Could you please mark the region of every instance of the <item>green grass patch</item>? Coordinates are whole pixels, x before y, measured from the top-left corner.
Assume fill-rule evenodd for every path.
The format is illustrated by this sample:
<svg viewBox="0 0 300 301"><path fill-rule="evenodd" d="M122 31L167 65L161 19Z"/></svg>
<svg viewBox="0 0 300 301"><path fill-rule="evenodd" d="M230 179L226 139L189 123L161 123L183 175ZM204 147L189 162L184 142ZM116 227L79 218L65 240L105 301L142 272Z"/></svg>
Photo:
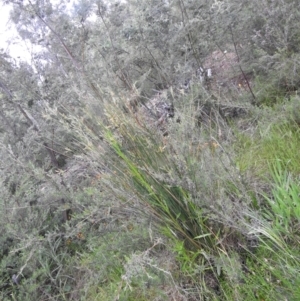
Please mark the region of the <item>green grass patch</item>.
<svg viewBox="0 0 300 301"><path fill-rule="evenodd" d="M271 175L270 174L269 164L274 164L278 159L286 166L287 170L295 174L299 174L300 170L300 163L298 153L300 146L300 129L296 123L282 123L265 127L257 134L253 137L249 137L243 134L239 136L237 144L238 146L238 154L237 163L241 171L252 170L256 175L261 176Z"/></svg>

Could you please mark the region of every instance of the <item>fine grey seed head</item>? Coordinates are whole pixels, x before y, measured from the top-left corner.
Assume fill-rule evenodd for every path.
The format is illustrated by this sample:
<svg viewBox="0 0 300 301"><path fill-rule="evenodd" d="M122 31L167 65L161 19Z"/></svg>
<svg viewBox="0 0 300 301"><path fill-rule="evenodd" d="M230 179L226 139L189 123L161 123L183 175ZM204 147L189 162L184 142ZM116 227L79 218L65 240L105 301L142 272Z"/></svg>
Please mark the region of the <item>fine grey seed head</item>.
<svg viewBox="0 0 300 301"><path fill-rule="evenodd" d="M18 275L14 274L12 276L12 280L14 284L19 285L19 282Z"/></svg>

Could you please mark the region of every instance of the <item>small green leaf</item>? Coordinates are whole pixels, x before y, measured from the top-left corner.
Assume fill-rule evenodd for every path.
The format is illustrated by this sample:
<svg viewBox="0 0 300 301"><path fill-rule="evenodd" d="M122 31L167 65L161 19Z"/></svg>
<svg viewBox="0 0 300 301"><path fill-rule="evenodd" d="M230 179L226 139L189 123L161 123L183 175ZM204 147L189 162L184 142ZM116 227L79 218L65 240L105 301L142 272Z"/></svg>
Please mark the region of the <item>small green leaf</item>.
<svg viewBox="0 0 300 301"><path fill-rule="evenodd" d="M209 236L211 236L211 233L205 233L207 234L203 234L196 237L193 239L199 239Z"/></svg>

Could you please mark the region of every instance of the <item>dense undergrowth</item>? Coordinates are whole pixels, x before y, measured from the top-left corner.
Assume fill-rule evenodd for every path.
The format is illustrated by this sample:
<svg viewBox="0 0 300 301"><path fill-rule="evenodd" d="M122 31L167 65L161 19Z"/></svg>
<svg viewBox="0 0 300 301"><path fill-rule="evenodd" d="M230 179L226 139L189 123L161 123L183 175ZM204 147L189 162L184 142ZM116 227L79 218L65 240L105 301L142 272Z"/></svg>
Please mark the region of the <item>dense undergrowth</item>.
<svg viewBox="0 0 300 301"><path fill-rule="evenodd" d="M127 2L105 7L104 3L95 3L98 21L88 22L86 12L87 3L79 3L76 11L81 17L81 22L69 21L67 14L52 15L50 9L40 15L41 3L29 4L25 7L16 5L12 14L15 23L26 22L28 32L21 34L30 36L29 12L46 27L45 37L57 38L63 24L67 29L65 38L52 43L43 58L67 49L68 60L64 53L32 69L14 65L5 59L1 76L12 73L28 81L19 86L9 75L6 85L0 83L3 112L1 116L1 179L0 300L177 300L300 300L300 253L299 249L300 229L299 173L300 165L297 154L300 145L299 124L299 36L296 1L287 1L279 8L280 1L203 1L200 8L198 1L179 1ZM25 95L27 106L17 100L20 95ZM39 102L31 101L31 93L40 96ZM32 34L30 42L35 43L36 36ZM80 53L80 57L73 57L71 53Z"/></svg>

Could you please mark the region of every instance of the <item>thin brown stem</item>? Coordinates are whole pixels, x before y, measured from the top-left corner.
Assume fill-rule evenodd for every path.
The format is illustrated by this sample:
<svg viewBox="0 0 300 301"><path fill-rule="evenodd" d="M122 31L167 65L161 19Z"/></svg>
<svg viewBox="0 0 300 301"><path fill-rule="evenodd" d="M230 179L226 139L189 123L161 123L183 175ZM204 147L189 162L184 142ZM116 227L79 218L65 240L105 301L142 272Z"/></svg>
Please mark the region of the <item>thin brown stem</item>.
<svg viewBox="0 0 300 301"><path fill-rule="evenodd" d="M230 31L232 39L232 40L234 47L237 58L239 70L240 70L246 83L249 90L252 96L253 100L251 103L253 104L251 105L257 105L257 100L255 95L252 89L248 79L245 73L240 64L240 60L239 53L238 53L236 41L235 41L233 33L231 26L229 27Z"/></svg>

